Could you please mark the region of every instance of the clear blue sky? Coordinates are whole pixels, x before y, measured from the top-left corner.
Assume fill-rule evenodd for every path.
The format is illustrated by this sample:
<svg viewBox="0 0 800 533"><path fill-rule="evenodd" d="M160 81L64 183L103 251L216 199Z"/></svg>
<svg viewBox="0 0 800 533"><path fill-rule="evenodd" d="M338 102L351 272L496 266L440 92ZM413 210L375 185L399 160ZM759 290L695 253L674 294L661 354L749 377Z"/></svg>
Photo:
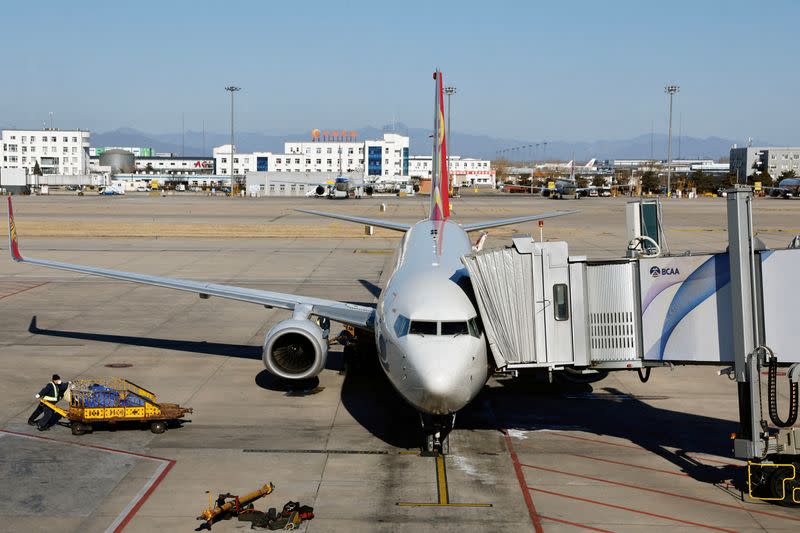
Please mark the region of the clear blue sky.
<svg viewBox="0 0 800 533"><path fill-rule="evenodd" d="M682 117L683 135L728 137L742 141L748 136L770 143L800 145L800 71L797 67L799 2L673 1L444 2L388 1L223 2L215 1L56 2L46 1L4 3L0 99L0 127L40 127L52 110L56 127L83 127L99 132L126 126L156 133L179 131L183 112L187 130L227 131L229 100L222 87L232 83L244 88L237 96L237 129L270 133L304 132L314 127L348 129L389 123L394 118L412 127L427 127L431 124L433 85L430 73L439 65L447 83L458 87L453 103L453 130L528 140L578 140L621 139L651 131L666 132L668 106L663 84L674 81L682 87L675 101L674 128Z"/></svg>

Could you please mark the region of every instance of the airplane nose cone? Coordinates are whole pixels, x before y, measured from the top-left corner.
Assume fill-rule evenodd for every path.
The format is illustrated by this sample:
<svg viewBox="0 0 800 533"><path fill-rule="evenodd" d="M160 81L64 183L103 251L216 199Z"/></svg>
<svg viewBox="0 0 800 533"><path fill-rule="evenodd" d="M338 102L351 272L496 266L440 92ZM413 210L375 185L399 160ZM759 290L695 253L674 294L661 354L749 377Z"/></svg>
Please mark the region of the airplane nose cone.
<svg viewBox="0 0 800 533"><path fill-rule="evenodd" d="M414 393L410 399L419 410L433 414L448 414L458 411L471 400L474 387L470 386L479 376L471 376L474 372L472 366L473 360L466 350L419 349L411 352L408 357L407 362L410 373L413 373L416 384Z"/></svg>
<svg viewBox="0 0 800 533"><path fill-rule="evenodd" d="M455 378L461 372L452 372L440 371L438 372L429 372L424 375L420 375L421 388L432 399L444 401L449 398L461 388L464 386L463 380Z"/></svg>

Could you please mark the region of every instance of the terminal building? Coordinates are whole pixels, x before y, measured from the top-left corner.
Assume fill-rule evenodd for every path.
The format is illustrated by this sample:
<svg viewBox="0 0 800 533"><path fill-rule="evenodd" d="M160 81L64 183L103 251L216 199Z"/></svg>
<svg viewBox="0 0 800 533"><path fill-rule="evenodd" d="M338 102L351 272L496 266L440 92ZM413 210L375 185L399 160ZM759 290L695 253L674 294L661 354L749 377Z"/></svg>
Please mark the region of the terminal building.
<svg viewBox="0 0 800 533"><path fill-rule="evenodd" d="M463 158L459 156L449 156L448 169L455 186L472 187L496 187L496 171L492 170L490 161L470 158ZM409 161L408 177L412 178L431 179L432 173L432 156L410 156Z"/></svg>
<svg viewBox="0 0 800 533"><path fill-rule="evenodd" d="M21 168L29 176L34 175L37 163L42 175L79 176L88 174L90 139L90 132L81 130L62 130L46 128L41 130L18 130L14 129L2 130L2 158L1 167L10 169Z"/></svg>
<svg viewBox="0 0 800 533"><path fill-rule="evenodd" d="M800 177L800 147L739 147L733 146L730 151L730 170L737 175L737 182L746 183L749 176L766 170L773 179L779 179L783 172L793 171Z"/></svg>
<svg viewBox="0 0 800 533"><path fill-rule="evenodd" d="M313 129L311 141L291 141L284 143L284 153L258 152L234 152L233 157L233 175L240 176L250 172L313 173L345 173L360 174L366 181L377 181L380 177L389 178L409 175L409 137L392 133L385 133L382 139L358 141L356 132L322 132ZM229 175L231 171L231 144L213 148L216 172L221 175Z"/></svg>
<svg viewBox="0 0 800 533"><path fill-rule="evenodd" d="M108 170L103 165L103 154L125 152L134 155L134 163L129 172L148 174L160 174L183 175L189 176L214 174L215 166L214 157L170 156L137 156L133 153L124 149L110 149L102 151L99 155L90 157L90 168L99 172Z"/></svg>

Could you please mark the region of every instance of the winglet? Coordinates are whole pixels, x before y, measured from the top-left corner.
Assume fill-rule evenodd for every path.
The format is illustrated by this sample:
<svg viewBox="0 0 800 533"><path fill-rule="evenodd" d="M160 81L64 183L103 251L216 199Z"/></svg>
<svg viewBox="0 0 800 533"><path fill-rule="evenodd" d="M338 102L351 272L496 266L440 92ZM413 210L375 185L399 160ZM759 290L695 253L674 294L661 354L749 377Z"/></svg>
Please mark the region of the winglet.
<svg viewBox="0 0 800 533"><path fill-rule="evenodd" d="M9 248L11 252L13 260L19 262L24 261L19 251L18 239L14 221L12 203L10 195L8 198L8 217L9 239Z"/></svg>

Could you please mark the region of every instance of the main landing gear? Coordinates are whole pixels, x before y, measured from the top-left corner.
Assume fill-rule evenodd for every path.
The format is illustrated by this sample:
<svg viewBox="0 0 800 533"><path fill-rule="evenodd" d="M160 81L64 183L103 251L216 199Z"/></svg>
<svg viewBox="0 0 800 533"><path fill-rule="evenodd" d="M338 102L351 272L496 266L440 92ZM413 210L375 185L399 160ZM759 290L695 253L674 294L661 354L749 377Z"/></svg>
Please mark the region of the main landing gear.
<svg viewBox="0 0 800 533"><path fill-rule="evenodd" d="M449 444L449 436L454 426L456 414L446 415L428 415L420 413L420 420L422 427L424 439L422 445L422 451L423 455L435 455L437 454L446 455L450 453Z"/></svg>

